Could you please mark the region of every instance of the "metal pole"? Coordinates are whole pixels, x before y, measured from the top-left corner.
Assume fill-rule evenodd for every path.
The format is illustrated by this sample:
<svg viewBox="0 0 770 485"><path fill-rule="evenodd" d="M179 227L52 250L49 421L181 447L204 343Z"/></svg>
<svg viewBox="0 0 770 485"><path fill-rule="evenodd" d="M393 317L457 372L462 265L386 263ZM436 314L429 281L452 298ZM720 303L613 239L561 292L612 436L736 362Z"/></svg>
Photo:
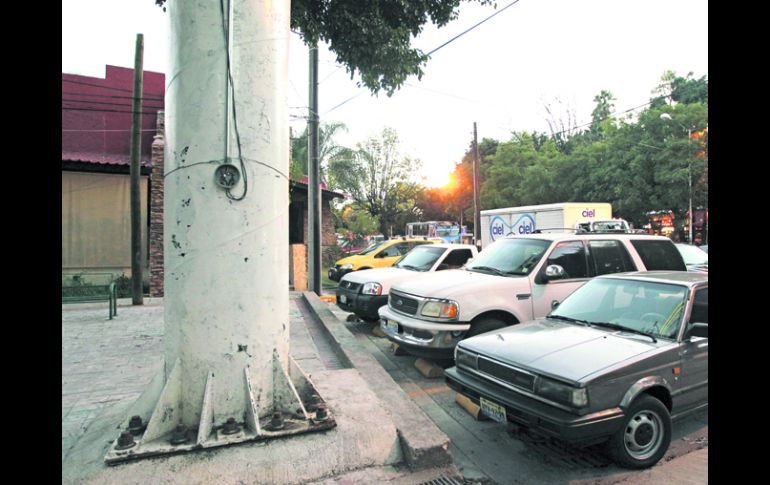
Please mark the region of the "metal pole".
<svg viewBox="0 0 770 485"><path fill-rule="evenodd" d="M480 210L479 187L479 158L477 136L477 126L475 121L474 124L474 140L473 144L474 152L473 173L474 211L474 243L479 247L481 243L480 236Z"/></svg>
<svg viewBox="0 0 770 485"><path fill-rule="evenodd" d="M308 170L309 176L308 203L308 245L309 279L312 283L310 289L320 296L322 292L321 281L321 202L318 136L319 123L318 108L318 50L317 44L309 48L309 110L308 133Z"/></svg>
<svg viewBox="0 0 770 485"><path fill-rule="evenodd" d="M689 243L693 245L693 221L692 194L692 174L691 151L691 136L692 128L688 128L688 156L687 160L688 164L688 172L689 204Z"/></svg>
<svg viewBox="0 0 770 485"><path fill-rule="evenodd" d="M140 178L142 107L143 75L143 34L139 33L136 37L135 60L133 82L132 125L130 156L130 206L131 228L131 260L132 282L132 305L143 305L141 234L142 223L141 216L140 193Z"/></svg>

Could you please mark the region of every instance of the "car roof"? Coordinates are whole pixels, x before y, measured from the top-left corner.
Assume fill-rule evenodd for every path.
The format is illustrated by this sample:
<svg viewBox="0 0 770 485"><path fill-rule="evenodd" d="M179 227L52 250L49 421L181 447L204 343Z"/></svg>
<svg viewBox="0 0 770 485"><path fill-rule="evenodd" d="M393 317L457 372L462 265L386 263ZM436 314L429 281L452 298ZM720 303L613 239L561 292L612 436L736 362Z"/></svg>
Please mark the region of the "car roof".
<svg viewBox="0 0 770 485"><path fill-rule="evenodd" d="M683 285L690 287L703 285L708 283L708 274L699 272L675 271L642 271L640 272L635 272L608 274L597 277L601 279L605 279L609 278L620 279L639 280L660 283Z"/></svg>
<svg viewBox="0 0 770 485"><path fill-rule="evenodd" d="M669 237L645 234L617 233L606 232L604 233L585 233L563 232L545 232L543 233L516 235L507 236L503 239L515 239L519 238L549 240L554 241L584 239L605 239L610 238L624 240L662 240L671 241Z"/></svg>
<svg viewBox="0 0 770 485"><path fill-rule="evenodd" d="M456 243L451 243L443 242L439 243L437 242L430 245L432 247L450 248L467 249L474 247L473 245Z"/></svg>

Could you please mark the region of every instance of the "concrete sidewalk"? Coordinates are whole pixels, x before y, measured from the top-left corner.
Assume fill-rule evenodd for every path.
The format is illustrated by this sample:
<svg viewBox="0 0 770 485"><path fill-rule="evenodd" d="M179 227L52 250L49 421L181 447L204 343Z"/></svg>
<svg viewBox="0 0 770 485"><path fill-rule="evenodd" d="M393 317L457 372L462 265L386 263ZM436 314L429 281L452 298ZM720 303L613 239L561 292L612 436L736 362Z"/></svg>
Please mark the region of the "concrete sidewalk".
<svg viewBox="0 0 770 485"><path fill-rule="evenodd" d="M381 400L329 338L323 324L315 317L301 293L290 294L291 353L304 372L311 376L337 421L337 427L326 432L276 441L249 443L237 446L131 462L107 468L102 461L109 442L117 437L115 425L123 420L128 405L137 398L162 365L164 328L162 300L148 301L142 306L131 306L129 302L121 302L117 319L109 320L102 304L62 306L62 475L63 483L257 483L305 483L313 480L334 483L338 478L344 482L353 474L363 481L386 479L394 483L420 483L447 476L458 476L447 450L448 438L425 417L434 430L424 429L428 439L416 444L404 436ZM409 456L434 457L424 469ZM394 396L394 401L410 399L405 395ZM398 390L398 386L391 381L391 388Z"/></svg>

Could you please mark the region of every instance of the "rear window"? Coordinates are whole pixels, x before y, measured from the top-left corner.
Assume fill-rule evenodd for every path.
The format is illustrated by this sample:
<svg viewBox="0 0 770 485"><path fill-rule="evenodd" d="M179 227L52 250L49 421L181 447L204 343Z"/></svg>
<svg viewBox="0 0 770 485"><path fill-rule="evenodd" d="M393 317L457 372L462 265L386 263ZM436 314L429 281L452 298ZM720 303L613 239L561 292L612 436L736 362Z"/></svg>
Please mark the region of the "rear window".
<svg viewBox="0 0 770 485"><path fill-rule="evenodd" d="M632 240L631 243L638 253L644 263L646 270L663 270L686 271L686 267L681 255L672 242L663 240Z"/></svg>

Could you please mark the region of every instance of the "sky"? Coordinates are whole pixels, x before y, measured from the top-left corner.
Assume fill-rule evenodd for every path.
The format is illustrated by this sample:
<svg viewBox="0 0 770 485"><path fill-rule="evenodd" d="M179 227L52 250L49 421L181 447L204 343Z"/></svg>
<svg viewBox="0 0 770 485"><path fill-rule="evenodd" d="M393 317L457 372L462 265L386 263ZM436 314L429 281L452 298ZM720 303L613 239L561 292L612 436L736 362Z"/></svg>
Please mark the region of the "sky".
<svg viewBox="0 0 770 485"><path fill-rule="evenodd" d="M473 122L477 122L479 139L509 140L512 132L549 132L545 104L549 104L558 118L573 112L578 124L590 123L594 97L603 89L613 93L616 113L647 104L664 71L671 70L684 77L690 71L697 78L708 74L708 0L519 0L514 5L435 52L424 68L423 79L411 78L392 97L371 95L365 88L361 89L323 44L319 51L319 110L322 122L343 122L349 130L336 138L337 143L351 147L381 133L384 127L394 128L399 135L401 154L422 161L417 174L427 186L442 186L473 140ZM166 72L168 36L167 14L151 0L62 0L62 72L104 78L106 64L133 68L136 33L144 34L144 70ZM288 104L292 129L297 133L304 129L308 102L308 47L292 32L290 44ZM462 2L457 19L440 29L428 24L412 45L428 52L510 4L514 0L497 0L497 8L472 2Z"/></svg>

